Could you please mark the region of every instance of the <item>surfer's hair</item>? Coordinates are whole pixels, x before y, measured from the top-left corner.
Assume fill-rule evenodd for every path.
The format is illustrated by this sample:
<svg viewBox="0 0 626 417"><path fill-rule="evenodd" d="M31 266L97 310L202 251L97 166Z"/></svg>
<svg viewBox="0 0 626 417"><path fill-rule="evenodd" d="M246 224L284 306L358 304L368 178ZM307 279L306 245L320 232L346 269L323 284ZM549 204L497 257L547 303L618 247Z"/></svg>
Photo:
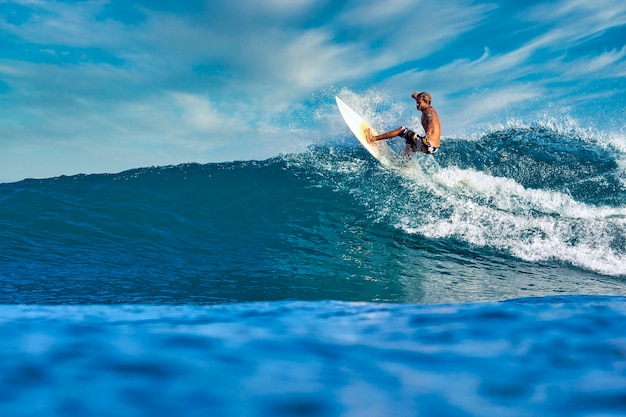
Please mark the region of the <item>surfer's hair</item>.
<svg viewBox="0 0 626 417"><path fill-rule="evenodd" d="M431 95L427 92L421 92L415 97L417 101L419 98L423 98L425 102L429 105L431 104L432 99Z"/></svg>

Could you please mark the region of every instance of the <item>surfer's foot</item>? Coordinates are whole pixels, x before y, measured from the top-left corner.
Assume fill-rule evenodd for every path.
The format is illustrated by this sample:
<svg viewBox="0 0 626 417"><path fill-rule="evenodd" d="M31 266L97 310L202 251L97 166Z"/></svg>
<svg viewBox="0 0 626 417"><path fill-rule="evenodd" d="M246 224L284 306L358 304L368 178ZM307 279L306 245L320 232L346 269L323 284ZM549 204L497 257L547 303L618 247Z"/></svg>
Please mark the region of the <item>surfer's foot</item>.
<svg viewBox="0 0 626 417"><path fill-rule="evenodd" d="M368 143L370 143L374 142L372 133L370 128L366 128L364 131L365 137Z"/></svg>

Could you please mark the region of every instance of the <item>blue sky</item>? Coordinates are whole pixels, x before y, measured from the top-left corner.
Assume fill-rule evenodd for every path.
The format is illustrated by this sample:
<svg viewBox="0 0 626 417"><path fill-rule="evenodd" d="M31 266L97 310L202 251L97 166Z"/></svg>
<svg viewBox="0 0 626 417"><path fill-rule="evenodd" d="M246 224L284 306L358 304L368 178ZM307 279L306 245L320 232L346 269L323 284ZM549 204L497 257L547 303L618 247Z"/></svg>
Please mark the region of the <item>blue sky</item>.
<svg viewBox="0 0 626 417"><path fill-rule="evenodd" d="M113 172L144 166L266 158L284 152L298 151L312 144L339 140L349 135L335 108L333 98L337 93L380 128L418 122L410 94L413 90L428 90L443 121L444 138L455 138L486 125L505 125L514 119L527 124L542 118L578 124L623 138L626 100L626 3L622 0L489 1L351 0L92 0L88 1L0 0L0 182L82 173Z"/></svg>

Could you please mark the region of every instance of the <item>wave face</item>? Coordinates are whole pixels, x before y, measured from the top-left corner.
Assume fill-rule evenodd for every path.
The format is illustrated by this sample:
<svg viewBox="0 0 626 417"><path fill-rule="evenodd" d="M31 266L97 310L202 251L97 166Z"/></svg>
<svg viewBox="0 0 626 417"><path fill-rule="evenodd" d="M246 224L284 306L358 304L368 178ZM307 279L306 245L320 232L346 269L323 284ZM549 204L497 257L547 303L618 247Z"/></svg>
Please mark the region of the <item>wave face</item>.
<svg viewBox="0 0 626 417"><path fill-rule="evenodd" d="M0 261L4 283L0 291L0 303L119 303L216 303L296 299L301 300L382 301L416 303L495 300L519 297L561 294L626 294L626 187L618 149L540 128L517 128L491 133L475 140L448 140L436 158L420 155L396 170L384 169L363 150L334 144L266 160L199 165L195 164L137 169L116 174L84 175L0 184Z"/></svg>

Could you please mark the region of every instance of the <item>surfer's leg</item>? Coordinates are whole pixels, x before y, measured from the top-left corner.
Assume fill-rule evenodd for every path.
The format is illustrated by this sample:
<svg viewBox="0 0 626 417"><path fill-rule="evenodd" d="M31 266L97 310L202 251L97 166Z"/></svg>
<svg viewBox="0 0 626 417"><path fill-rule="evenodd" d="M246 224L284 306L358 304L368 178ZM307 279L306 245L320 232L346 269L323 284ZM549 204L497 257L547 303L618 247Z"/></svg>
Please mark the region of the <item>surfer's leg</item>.
<svg viewBox="0 0 626 417"><path fill-rule="evenodd" d="M385 136L385 140L386 139L394 138L400 136L401 132L405 129L404 126L400 126L399 128L392 130L380 136Z"/></svg>
<svg viewBox="0 0 626 417"><path fill-rule="evenodd" d="M379 135L377 136L372 136L371 133L370 128L366 129L365 134L368 141L369 142L373 142L381 140L385 140L393 138L398 137L403 130L404 129L405 129L402 125L401 127Z"/></svg>

